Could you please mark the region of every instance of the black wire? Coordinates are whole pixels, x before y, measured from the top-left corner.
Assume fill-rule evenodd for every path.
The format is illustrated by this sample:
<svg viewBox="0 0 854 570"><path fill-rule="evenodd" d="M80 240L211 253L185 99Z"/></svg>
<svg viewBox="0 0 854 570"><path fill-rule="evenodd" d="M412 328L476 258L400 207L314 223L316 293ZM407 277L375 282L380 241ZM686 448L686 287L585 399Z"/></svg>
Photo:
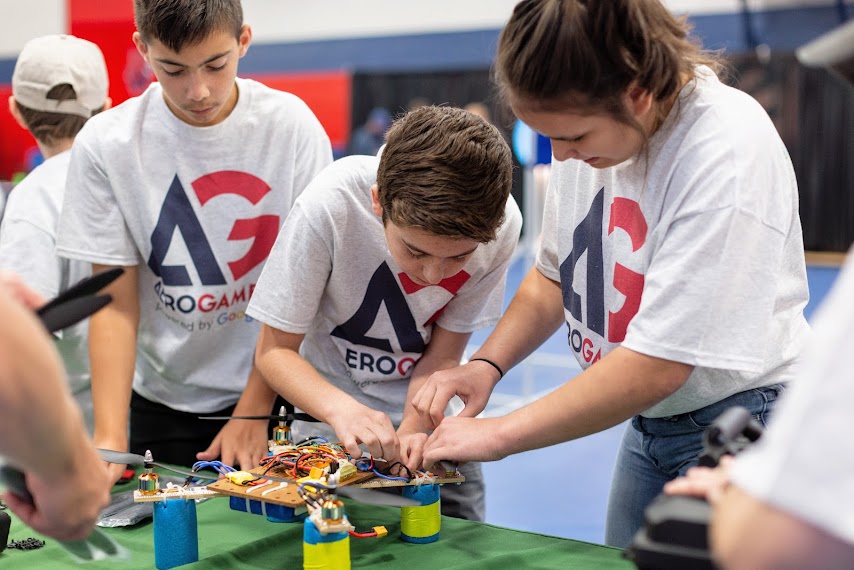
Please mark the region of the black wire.
<svg viewBox="0 0 854 570"><path fill-rule="evenodd" d="M397 461L388 466L387 471L390 476L392 474L392 470L394 466L398 465L404 469L407 474L408 479L412 479L413 475L410 469L403 464Z"/></svg>

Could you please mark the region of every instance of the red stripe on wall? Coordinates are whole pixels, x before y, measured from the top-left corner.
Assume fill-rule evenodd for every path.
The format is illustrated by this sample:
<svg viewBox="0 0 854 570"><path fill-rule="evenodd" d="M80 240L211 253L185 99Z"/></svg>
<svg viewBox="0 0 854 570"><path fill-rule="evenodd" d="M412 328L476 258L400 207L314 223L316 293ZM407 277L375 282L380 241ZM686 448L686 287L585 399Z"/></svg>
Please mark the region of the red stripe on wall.
<svg viewBox="0 0 854 570"><path fill-rule="evenodd" d="M74 24L87 22L91 23L124 22L133 20L133 0L66 0L69 19L72 29Z"/></svg>
<svg viewBox="0 0 854 570"><path fill-rule="evenodd" d="M333 148L342 152L346 147L351 128L352 75L348 72L292 73L254 75L248 76L273 88L292 93L306 102L318 118L330 138Z"/></svg>
<svg viewBox="0 0 854 570"><path fill-rule="evenodd" d="M4 105L0 110L0 155L0 180L8 180L27 172L34 166L33 159L38 153L38 148L34 139L26 129L20 127L6 108L6 102L12 94L11 86L1 86L0 91L0 101Z"/></svg>

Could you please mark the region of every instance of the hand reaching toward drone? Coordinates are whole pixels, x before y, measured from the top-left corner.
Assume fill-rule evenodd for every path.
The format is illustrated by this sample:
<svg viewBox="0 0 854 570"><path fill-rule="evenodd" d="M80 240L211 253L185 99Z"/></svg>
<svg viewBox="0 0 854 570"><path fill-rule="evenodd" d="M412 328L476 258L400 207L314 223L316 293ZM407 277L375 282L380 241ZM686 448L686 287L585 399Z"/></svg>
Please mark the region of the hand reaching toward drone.
<svg viewBox="0 0 854 570"><path fill-rule="evenodd" d="M8 491L4 496L5 502L25 524L36 531L60 540L76 540L85 538L90 534L102 509L109 504L109 484L107 472L95 451L88 443L79 447L71 460L71 465L57 465L50 477L40 476L31 472L25 475L27 488L32 497L32 503Z"/></svg>
<svg viewBox="0 0 854 570"><path fill-rule="evenodd" d="M427 433L419 432L409 432L399 429L397 433L400 443L400 455L397 460L408 468L412 472L420 470L422 465L424 447L428 437Z"/></svg>
<svg viewBox="0 0 854 570"><path fill-rule="evenodd" d="M432 374L427 381L416 394L411 402L421 417L423 422L433 429L442 422L446 407L453 396L457 395L464 403L466 407L458 414L463 417L473 417L483 411L494 387L500 378L498 371L490 364L480 360L473 360L458 367L438 371Z"/></svg>
<svg viewBox="0 0 854 570"><path fill-rule="evenodd" d="M462 463L473 461L493 461L500 460L508 454L502 450L501 441L497 435L499 418L480 419L460 417L446 417L439 426L428 439L424 447L423 458L424 469L431 469L437 463L444 460Z"/></svg>
<svg viewBox="0 0 854 570"><path fill-rule="evenodd" d="M224 464L234 466L239 464L241 470L247 470L257 467L260 459L267 454L268 448L267 444L269 435L267 421L258 421L230 420L223 427L206 450L197 453L196 458L201 461L212 461L218 459Z"/></svg>
<svg viewBox="0 0 854 570"><path fill-rule="evenodd" d="M30 311L32 303L14 292L8 280L0 283L0 361L0 454L19 472L25 473L23 482L28 489L31 501L7 491L3 498L24 523L45 534L60 539L83 538L89 534L100 510L109 501L106 473L85 430L81 415L67 388L61 361L44 328Z"/></svg>
<svg viewBox="0 0 854 570"><path fill-rule="evenodd" d="M373 457L392 460L398 457L400 449L400 443L390 419L385 413L374 410L362 404L352 399L338 408L334 417L327 421L352 457L359 457L363 454L359 444L363 444Z"/></svg>

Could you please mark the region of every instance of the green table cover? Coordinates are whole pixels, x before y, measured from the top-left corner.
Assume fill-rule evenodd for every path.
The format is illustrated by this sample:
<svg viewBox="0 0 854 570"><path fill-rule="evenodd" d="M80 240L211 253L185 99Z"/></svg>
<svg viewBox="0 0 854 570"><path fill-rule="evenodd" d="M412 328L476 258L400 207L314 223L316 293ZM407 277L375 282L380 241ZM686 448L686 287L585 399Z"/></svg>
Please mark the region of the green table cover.
<svg viewBox="0 0 854 570"><path fill-rule="evenodd" d="M622 550L599 545L445 517L441 520L441 538L432 544L409 544L400 540L400 510L346 501L347 516L358 531L368 531L374 526L382 525L388 529L388 535L381 538L350 538L352 568L395 568L403 570L451 568L470 569L495 568L517 569L528 568L618 569L635 568L630 562L622 558ZM302 523L271 523L262 516L230 510L228 498L213 498L197 504L199 547L199 562L180 567L188 569L302 569ZM149 519L133 527L107 528L103 530L132 552L129 562L91 562L82 566L88 568L154 569L153 522ZM8 549L0 554L0 568L29 569L57 569L77 566L55 541L48 538L45 546L39 550L25 551ZM33 537L44 538L25 526L13 514L9 541ZM533 508L526 504L518 508Z"/></svg>

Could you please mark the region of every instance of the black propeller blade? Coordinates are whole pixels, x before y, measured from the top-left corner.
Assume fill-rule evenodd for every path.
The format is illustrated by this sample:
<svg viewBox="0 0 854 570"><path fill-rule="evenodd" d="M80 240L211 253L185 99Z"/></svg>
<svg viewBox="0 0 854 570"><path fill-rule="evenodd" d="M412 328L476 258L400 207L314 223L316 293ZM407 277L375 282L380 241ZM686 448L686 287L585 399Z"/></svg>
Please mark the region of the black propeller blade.
<svg viewBox="0 0 854 570"><path fill-rule="evenodd" d="M291 411L286 413L286 405L280 406L280 411L278 415L269 414L271 415L217 416L199 416L199 419L206 420L229 420L233 419L256 420L278 420L289 425L295 420L311 422L318 422L320 421L307 414L299 412L295 413ZM293 411L293 406L287 403L287 407Z"/></svg>
<svg viewBox="0 0 854 570"><path fill-rule="evenodd" d="M125 272L120 268L114 268L109 270L103 271L83 279L60 294L38 309L37 314L41 314L54 308L67 301L78 298L93 295L114 281Z"/></svg>
<svg viewBox="0 0 854 570"><path fill-rule="evenodd" d="M109 295L101 295L97 296L90 296L69 300L48 310L39 310L38 315L45 328L50 332L56 332L68 327L90 316L108 304L113 298Z"/></svg>
<svg viewBox="0 0 854 570"><path fill-rule="evenodd" d="M297 413L273 415L228 416L199 416L198 419L207 420L229 420L234 419L257 420L278 420L288 422L296 420L311 422L317 422L319 421L307 414L298 412Z"/></svg>
<svg viewBox="0 0 854 570"><path fill-rule="evenodd" d="M125 272L120 268L113 268L93 275L80 281L41 307L35 312L49 332L56 332L83 320L98 311L112 300L111 295L96 295L96 293L114 281Z"/></svg>

